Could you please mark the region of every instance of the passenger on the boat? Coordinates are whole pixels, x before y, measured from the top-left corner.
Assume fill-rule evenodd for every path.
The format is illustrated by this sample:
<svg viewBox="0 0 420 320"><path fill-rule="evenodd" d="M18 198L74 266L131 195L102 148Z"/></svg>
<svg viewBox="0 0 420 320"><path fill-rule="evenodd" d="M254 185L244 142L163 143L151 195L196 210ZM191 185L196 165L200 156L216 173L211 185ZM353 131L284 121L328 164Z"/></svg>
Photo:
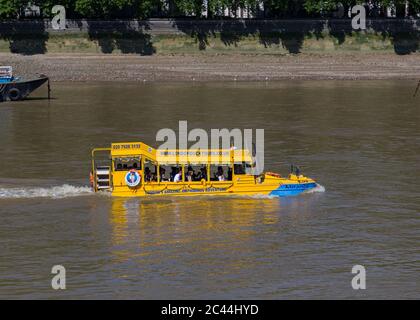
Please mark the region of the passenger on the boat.
<svg viewBox="0 0 420 320"><path fill-rule="evenodd" d="M198 173L197 172L196 179L194 180L199 181L203 180L207 180L207 172L206 174L207 170L206 167L202 167Z"/></svg>
<svg viewBox="0 0 420 320"><path fill-rule="evenodd" d="M185 174L185 178L186 180L191 182L192 180L193 182L193 179L195 175L194 176L194 171L192 167L190 166L188 166L186 176Z"/></svg>
<svg viewBox="0 0 420 320"><path fill-rule="evenodd" d="M168 180L165 176L166 170L164 168L160 168L160 181L168 181Z"/></svg>
<svg viewBox="0 0 420 320"><path fill-rule="evenodd" d="M219 166L217 171L216 176L219 182L220 181L225 181L225 177L223 172L223 168L220 166Z"/></svg>
<svg viewBox="0 0 420 320"><path fill-rule="evenodd" d="M193 180L193 171L188 171L186 175L186 180L190 182L194 181Z"/></svg>
<svg viewBox="0 0 420 320"><path fill-rule="evenodd" d="M177 173L177 168L175 167L171 167L170 180L170 181L174 181L174 178Z"/></svg>
<svg viewBox="0 0 420 320"><path fill-rule="evenodd" d="M227 180L230 181L232 180L232 171L231 167L229 167L228 172L228 176Z"/></svg>
<svg viewBox="0 0 420 320"><path fill-rule="evenodd" d="M118 171L122 170L122 164L120 163L117 164L117 169Z"/></svg>
<svg viewBox="0 0 420 320"><path fill-rule="evenodd" d="M144 173L144 178L146 182L148 182L152 181L152 174L149 168L147 167L146 166Z"/></svg>
<svg viewBox="0 0 420 320"><path fill-rule="evenodd" d="M182 181L182 177L181 170L180 168L176 168L176 172L177 172L174 177L174 182L180 182Z"/></svg>
<svg viewBox="0 0 420 320"><path fill-rule="evenodd" d="M154 172L152 174L152 181L157 182L158 179L157 166L154 167Z"/></svg>

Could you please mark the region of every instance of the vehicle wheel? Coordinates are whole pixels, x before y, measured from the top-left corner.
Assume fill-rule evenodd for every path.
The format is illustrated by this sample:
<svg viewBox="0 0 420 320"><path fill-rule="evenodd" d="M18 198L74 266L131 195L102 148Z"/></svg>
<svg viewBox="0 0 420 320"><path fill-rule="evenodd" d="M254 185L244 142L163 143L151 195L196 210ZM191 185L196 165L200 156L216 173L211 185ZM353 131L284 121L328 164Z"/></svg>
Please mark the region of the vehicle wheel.
<svg viewBox="0 0 420 320"><path fill-rule="evenodd" d="M21 99L21 95L20 90L16 88L13 88L9 90L8 95L9 99L12 101L16 101Z"/></svg>

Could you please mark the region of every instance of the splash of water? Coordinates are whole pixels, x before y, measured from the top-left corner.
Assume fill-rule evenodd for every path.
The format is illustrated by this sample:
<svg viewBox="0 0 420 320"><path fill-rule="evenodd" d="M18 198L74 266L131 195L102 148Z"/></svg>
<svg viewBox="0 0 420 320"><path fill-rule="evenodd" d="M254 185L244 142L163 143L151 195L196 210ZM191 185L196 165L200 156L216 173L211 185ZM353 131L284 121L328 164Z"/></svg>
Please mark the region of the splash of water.
<svg viewBox="0 0 420 320"><path fill-rule="evenodd" d="M275 195L263 194L254 194L256 195L251 195L245 196L251 199L276 199L279 197Z"/></svg>
<svg viewBox="0 0 420 320"><path fill-rule="evenodd" d="M8 188L0 187L0 199L14 199L37 198L48 198L59 199L64 198L81 196L91 194L94 192L89 187L85 186L74 186L65 184L63 185L44 188L42 187L34 187Z"/></svg>
<svg viewBox="0 0 420 320"><path fill-rule="evenodd" d="M316 187L308 190L303 193L311 193L324 192L326 191L325 187L319 184L316 184Z"/></svg>
<svg viewBox="0 0 420 320"><path fill-rule="evenodd" d="M0 187L0 199L17 199L40 198L48 198L57 199L82 196L93 194L93 192L90 187L84 186L75 186L64 184L64 185L45 188L41 187L26 187L18 188L12 187L10 188ZM308 193L325 192L325 187L319 184L318 183L316 187L306 191L303 193ZM271 195L265 195L260 194L256 195L248 196L249 198L260 199L272 199L278 197Z"/></svg>

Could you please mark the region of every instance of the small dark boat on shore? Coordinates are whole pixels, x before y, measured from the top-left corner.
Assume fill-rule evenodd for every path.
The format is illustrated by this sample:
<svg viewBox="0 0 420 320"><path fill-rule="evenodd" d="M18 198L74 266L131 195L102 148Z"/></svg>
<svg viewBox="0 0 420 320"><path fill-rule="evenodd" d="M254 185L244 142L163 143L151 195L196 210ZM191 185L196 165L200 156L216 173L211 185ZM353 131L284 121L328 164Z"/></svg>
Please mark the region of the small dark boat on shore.
<svg viewBox="0 0 420 320"><path fill-rule="evenodd" d="M0 67L0 101L16 101L25 99L29 94L38 88L45 83L49 84L48 85L48 98L50 98L50 90L49 79L46 75L41 75L37 78L28 80L24 80L13 76L11 67L7 66L5 67Z"/></svg>

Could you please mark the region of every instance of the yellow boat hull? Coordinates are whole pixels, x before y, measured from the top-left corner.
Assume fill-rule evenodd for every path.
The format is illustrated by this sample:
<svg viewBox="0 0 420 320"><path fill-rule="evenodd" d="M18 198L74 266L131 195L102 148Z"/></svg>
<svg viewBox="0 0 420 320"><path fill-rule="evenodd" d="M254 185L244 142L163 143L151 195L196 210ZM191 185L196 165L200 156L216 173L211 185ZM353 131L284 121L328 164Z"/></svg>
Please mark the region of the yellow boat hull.
<svg viewBox="0 0 420 320"><path fill-rule="evenodd" d="M256 162L248 150L229 148L231 149L157 150L141 142L132 142L130 143L113 143L110 148L97 148L92 151L92 160L91 183L94 191L111 191L112 195L121 197L174 196L229 195L248 195L285 196L296 195L316 187L315 181L300 174L298 170L291 171L287 178L271 172L261 173L256 170ZM187 181L187 170L190 165L195 165L205 172L206 180L196 181ZM160 171L163 166L177 169L182 178L182 182L169 182ZM104 156L101 160L105 165L97 165L95 155L102 152ZM212 175L211 167L217 170L221 169L222 173L218 176L214 170ZM226 176L220 164L228 167ZM210 177L218 179L226 181L213 181ZM146 169L150 170L147 176Z"/></svg>
<svg viewBox="0 0 420 320"><path fill-rule="evenodd" d="M165 196L190 196L213 195L239 195L254 196L258 195L275 196L287 196L296 195L309 190L315 188L316 184L314 180L304 177L279 178L265 175L264 179L260 177L256 178L252 176L242 176L235 181L179 182L149 182L143 183L136 187L129 187L123 183L113 186L112 195L122 197L142 197Z"/></svg>

